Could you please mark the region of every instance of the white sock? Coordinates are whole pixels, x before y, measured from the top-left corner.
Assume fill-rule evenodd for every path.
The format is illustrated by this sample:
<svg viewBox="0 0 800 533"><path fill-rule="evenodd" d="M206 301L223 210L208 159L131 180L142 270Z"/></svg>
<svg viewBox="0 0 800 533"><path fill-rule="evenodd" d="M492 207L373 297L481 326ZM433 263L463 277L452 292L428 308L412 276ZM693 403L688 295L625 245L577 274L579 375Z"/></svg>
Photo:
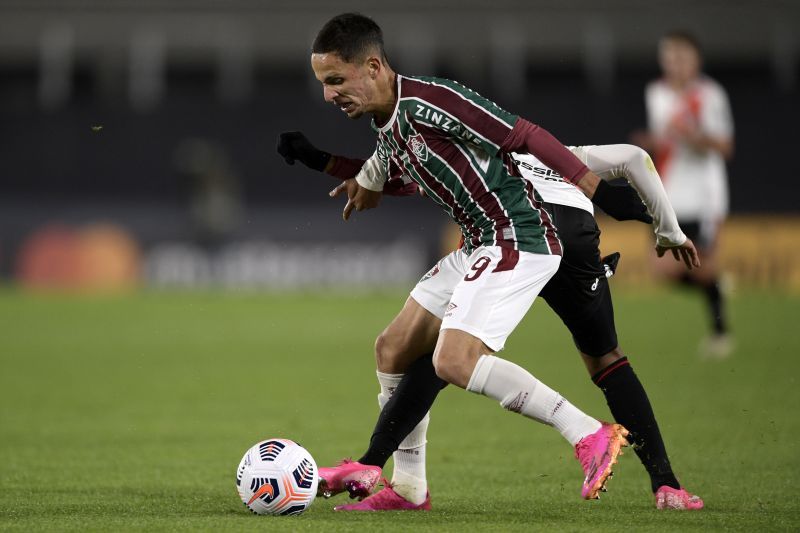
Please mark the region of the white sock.
<svg viewBox="0 0 800 533"><path fill-rule="evenodd" d="M412 504L419 505L425 501L427 494L427 484L425 466L425 453L426 447L424 444L415 448L399 449L393 454L394 466L392 481L393 490Z"/></svg>
<svg viewBox="0 0 800 533"><path fill-rule="evenodd" d="M426 499L427 493L426 466L426 434L431 414L427 414L400 444L398 450L393 454L394 468L392 479L393 489L401 496L413 504L419 505ZM388 374L376 372L381 389L378 399L381 411L391 397L402 378L403 374Z"/></svg>
<svg viewBox="0 0 800 533"><path fill-rule="evenodd" d="M504 408L554 427L574 446L583 438L597 431L601 427L601 423L582 412L555 391L537 379L523 368L509 361L494 356L482 355L479 360L468 383L467 390L484 395L499 401Z"/></svg>
<svg viewBox="0 0 800 533"><path fill-rule="evenodd" d="M380 387L380 393L378 396L378 401L381 411L394 392L401 380L402 380L403 374L390 374L377 371L376 372Z"/></svg>

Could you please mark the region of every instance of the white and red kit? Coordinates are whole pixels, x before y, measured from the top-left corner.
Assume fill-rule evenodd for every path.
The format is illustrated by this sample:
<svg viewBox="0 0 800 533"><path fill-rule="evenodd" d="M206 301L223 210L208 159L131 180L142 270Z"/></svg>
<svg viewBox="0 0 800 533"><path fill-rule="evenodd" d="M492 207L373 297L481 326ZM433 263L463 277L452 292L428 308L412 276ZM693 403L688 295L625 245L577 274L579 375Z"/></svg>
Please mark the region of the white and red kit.
<svg viewBox="0 0 800 533"><path fill-rule="evenodd" d="M718 138L732 138L734 133L733 121L727 94L719 84L707 77L701 77L684 90L678 91L663 80L654 81L647 86L645 95L649 128L657 143L656 166L663 180L666 191L678 218L682 222L710 223L716 224L727 216L729 206L728 179L724 160L721 154L713 150L698 150L670 133L671 129L682 124L698 128L703 134Z"/></svg>

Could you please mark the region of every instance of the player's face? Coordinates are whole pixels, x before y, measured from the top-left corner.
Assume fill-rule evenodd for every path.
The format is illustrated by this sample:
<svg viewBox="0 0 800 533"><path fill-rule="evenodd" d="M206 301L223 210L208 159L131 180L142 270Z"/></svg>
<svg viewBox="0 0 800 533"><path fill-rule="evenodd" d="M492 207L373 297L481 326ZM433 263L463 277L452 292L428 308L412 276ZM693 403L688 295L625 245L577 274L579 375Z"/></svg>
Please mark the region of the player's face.
<svg viewBox="0 0 800 533"><path fill-rule="evenodd" d="M373 110L373 103L376 90L374 71L369 61L350 63L343 61L339 55L334 53L315 54L311 55L311 62L316 78L322 83L324 99L340 108L350 119L356 119Z"/></svg>
<svg viewBox="0 0 800 533"><path fill-rule="evenodd" d="M659 50L659 59L662 70L666 78L671 81L678 83L683 84L693 79L699 74L700 66L700 59L698 54L694 47L680 40L672 39L666 39L660 43Z"/></svg>

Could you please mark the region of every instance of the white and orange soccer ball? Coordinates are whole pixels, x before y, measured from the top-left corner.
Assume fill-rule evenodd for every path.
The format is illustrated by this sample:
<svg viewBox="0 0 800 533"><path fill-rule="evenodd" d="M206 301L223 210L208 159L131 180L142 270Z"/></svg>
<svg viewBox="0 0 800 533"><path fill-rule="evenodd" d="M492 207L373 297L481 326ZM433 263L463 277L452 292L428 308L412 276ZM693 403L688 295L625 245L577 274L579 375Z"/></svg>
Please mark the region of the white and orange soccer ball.
<svg viewBox="0 0 800 533"><path fill-rule="evenodd" d="M300 445L288 439L274 438L258 442L245 453L237 469L236 482L238 492L245 506L256 515L295 515L304 512L315 498L319 479L317 466L311 454Z"/></svg>

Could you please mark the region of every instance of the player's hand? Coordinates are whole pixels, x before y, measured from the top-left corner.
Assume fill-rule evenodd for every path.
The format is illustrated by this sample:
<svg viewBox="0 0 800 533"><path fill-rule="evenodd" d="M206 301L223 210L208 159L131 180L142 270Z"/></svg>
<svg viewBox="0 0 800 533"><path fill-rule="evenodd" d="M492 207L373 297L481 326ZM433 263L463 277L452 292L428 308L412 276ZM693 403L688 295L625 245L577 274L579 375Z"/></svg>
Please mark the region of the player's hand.
<svg viewBox="0 0 800 533"><path fill-rule="evenodd" d="M329 196L333 198L340 196L342 193L346 193L348 200L343 211L343 220L348 220L353 210L360 211L377 207L382 197L382 193L378 191L372 191L360 186L353 177L343 182L334 189L330 191Z"/></svg>
<svg viewBox="0 0 800 533"><path fill-rule="evenodd" d="M653 219L647 211L646 207L642 202L636 190L628 184L622 185L611 185L601 180L598 184L596 190L591 198L591 200L610 216L619 221L632 220L637 220L652 225Z"/></svg>
<svg viewBox="0 0 800 533"><path fill-rule="evenodd" d="M683 261L688 269L697 268L701 266L698 253L691 239L687 239L682 245L671 247L657 245L656 248L657 256L661 257L665 254L667 250L671 251L673 256L676 261Z"/></svg>
<svg viewBox="0 0 800 533"><path fill-rule="evenodd" d="M688 121L676 121L669 125L667 132L675 138L689 140L696 137L701 133L696 123Z"/></svg>
<svg viewBox="0 0 800 533"><path fill-rule="evenodd" d="M321 172L324 171L331 158L331 154L316 148L310 142L301 132L284 132L279 135L277 142L277 151L285 160L289 165L294 165L295 161L299 161L310 168Z"/></svg>

